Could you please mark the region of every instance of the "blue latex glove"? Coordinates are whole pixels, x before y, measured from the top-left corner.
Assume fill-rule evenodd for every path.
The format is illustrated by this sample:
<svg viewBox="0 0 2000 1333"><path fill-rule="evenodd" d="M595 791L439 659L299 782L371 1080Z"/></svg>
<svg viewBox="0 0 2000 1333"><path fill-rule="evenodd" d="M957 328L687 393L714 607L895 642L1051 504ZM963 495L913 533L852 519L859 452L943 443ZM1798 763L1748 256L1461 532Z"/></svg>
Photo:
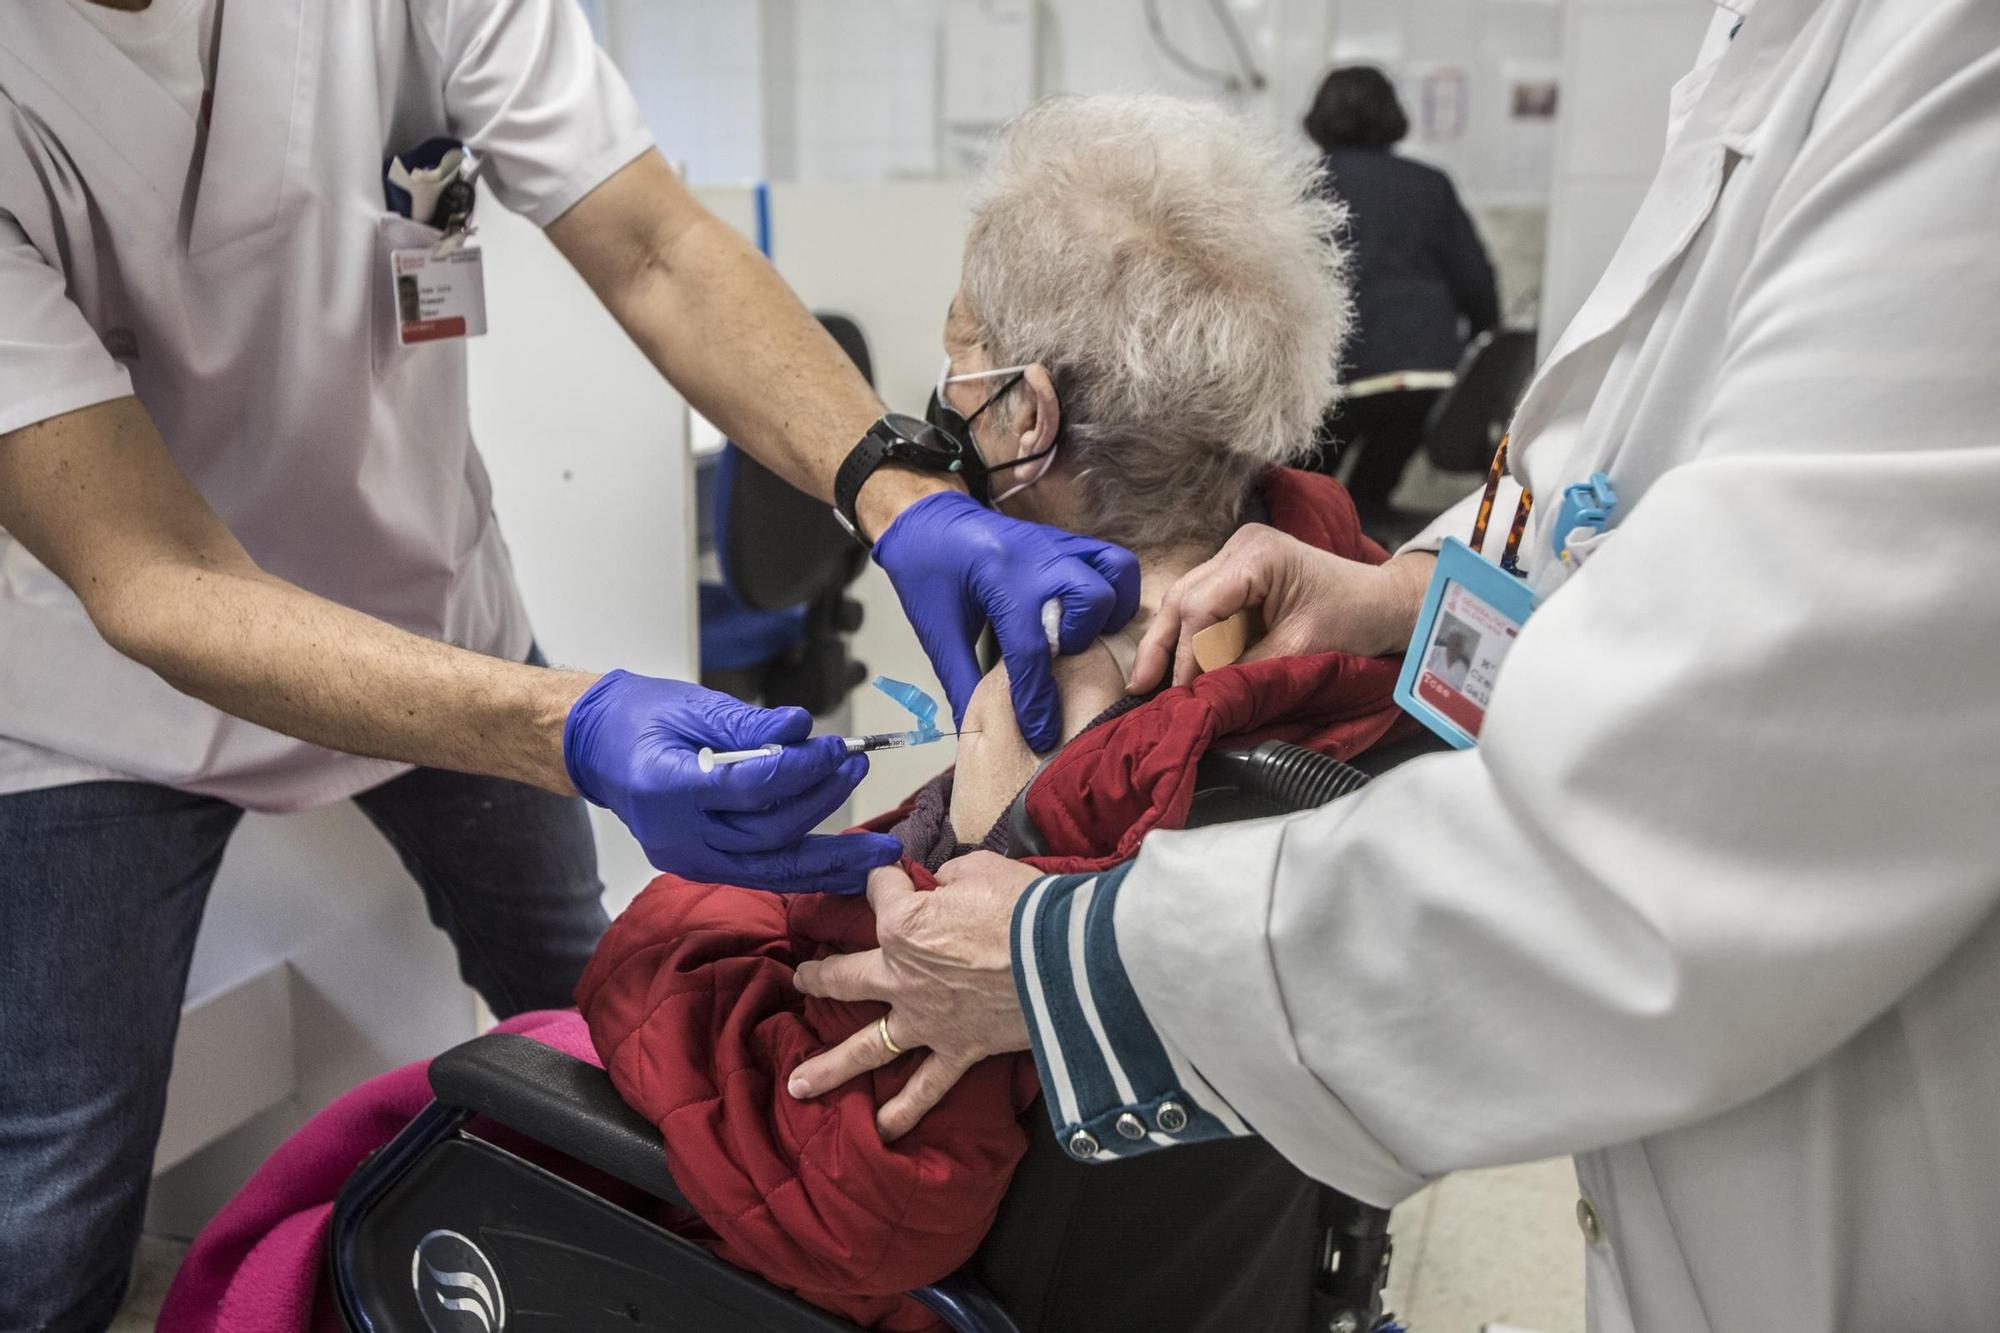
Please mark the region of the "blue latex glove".
<svg viewBox="0 0 2000 1333"><path fill-rule="evenodd" d="M1038 754L1053 748L1060 740L1061 710L1052 678L1050 647L1041 608L1053 599L1060 603L1059 644L1064 655L1082 652L1101 634L1121 628L1136 610L1140 589L1139 565L1133 554L1113 544L1010 517L984 507L962 492L946 491L925 497L898 514L874 546L875 559L885 569L948 695L956 722L962 724L966 705L982 674L973 648L983 621L992 623L1009 676L1013 702L1024 739Z"/></svg>
<svg viewBox="0 0 2000 1333"><path fill-rule="evenodd" d="M838 808L868 769L865 755L847 756L839 736L808 739L812 718L802 708L761 709L692 684L613 671L596 681L572 706L564 727L564 761L573 785L587 800L612 810L639 840L653 866L697 881L736 884L787 892L859 892L870 869L896 861L902 849L895 839L881 834L810 835L809 831ZM696 753L700 748L747 749L774 742L788 746L782 754L700 772Z"/></svg>

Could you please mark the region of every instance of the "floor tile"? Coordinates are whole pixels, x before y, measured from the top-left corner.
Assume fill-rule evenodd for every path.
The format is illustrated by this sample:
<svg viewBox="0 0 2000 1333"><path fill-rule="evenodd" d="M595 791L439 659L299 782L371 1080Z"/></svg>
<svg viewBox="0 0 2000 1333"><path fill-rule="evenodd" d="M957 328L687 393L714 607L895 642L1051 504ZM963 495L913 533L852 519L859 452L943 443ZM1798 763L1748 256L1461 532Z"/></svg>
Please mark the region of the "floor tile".
<svg viewBox="0 0 2000 1333"><path fill-rule="evenodd" d="M1412 1328L1427 1333L1475 1333L1487 1324L1503 1324L1540 1333L1583 1333L1583 1252L1574 1217L1575 1178L1568 1160L1455 1174L1431 1187L1418 1258L1408 1278L1406 1305L1397 1310Z"/></svg>
<svg viewBox="0 0 2000 1333"><path fill-rule="evenodd" d="M110 1326L108 1333L153 1333L156 1317L174 1276L187 1251L187 1244L160 1237L143 1237L136 1257L131 1287L120 1313Z"/></svg>

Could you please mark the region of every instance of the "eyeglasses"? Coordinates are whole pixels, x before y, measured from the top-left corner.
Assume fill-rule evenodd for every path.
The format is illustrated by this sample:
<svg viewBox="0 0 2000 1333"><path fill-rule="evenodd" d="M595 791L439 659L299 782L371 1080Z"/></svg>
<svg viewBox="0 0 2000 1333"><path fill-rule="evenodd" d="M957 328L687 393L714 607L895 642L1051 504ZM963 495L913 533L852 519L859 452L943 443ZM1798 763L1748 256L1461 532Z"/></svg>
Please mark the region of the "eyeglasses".
<svg viewBox="0 0 2000 1333"><path fill-rule="evenodd" d="M972 422L1022 381L1028 368L1024 365L953 374L948 354L944 359L926 418L930 424L961 442L964 447L978 455L977 441L971 429ZM1051 466L1060 441L1058 436L1046 448L985 468L989 476L1039 461L1040 466L1030 475L992 498L991 503L996 505L1041 480ZM962 414L950 405L945 393L947 385L1010 376L970 414Z"/></svg>

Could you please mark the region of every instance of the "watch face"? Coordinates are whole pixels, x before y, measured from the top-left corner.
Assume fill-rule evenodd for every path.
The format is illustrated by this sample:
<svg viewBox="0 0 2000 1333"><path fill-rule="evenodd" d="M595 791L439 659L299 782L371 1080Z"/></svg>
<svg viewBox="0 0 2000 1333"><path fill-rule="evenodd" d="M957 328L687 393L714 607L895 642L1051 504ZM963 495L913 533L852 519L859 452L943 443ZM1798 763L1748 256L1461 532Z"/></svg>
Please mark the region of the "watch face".
<svg viewBox="0 0 2000 1333"><path fill-rule="evenodd" d="M933 447L949 447L949 442L924 420L901 413L889 412L882 419L883 423L903 439Z"/></svg>

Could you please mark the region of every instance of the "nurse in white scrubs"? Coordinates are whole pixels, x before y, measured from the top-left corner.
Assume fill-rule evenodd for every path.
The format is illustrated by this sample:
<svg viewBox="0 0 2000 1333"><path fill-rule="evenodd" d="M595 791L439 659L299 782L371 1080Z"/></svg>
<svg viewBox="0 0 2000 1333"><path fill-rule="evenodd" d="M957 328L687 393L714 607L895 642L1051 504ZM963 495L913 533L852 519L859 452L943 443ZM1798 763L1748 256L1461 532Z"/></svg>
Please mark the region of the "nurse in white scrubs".
<svg viewBox="0 0 2000 1333"><path fill-rule="evenodd" d="M617 811L661 867L777 889L853 889L897 848L880 836L807 837L863 772L835 743L792 744L783 757L700 774L693 751L805 740L803 712L758 710L680 682L541 666L469 430L462 339L403 343L390 252L433 246L439 233L384 207L383 160L442 136L474 152L493 199L541 224L649 357L697 408L793 483L835 501L891 575L958 706L979 674L962 628L991 620L1012 666L1023 727L1043 735L1056 718L1042 608L1058 603L1061 649L1074 652L1129 614L1138 583L1129 555L997 515L941 472L920 423L892 416L759 256L694 202L665 164L572 0L26 0L0 14L0 1330L101 1329L117 1306L136 1239L183 985L203 902L239 813L354 798L396 846L495 1012L563 1003L605 920L580 795Z"/></svg>
<svg viewBox="0 0 2000 1333"><path fill-rule="evenodd" d="M871 880L882 950L800 969L807 992L891 1002L889 1018L796 1070L799 1095L818 1095L905 1047L931 1050L882 1123L901 1133L979 1056L1033 1046L1058 1141L1090 1162L1254 1130L1313 1176L1383 1206L1456 1169L1574 1154L1591 1326L1600 1333L1809 1333L2000 1328L2000 585L1994 553L2000 470L2000 10L1992 0L1747 0L1721 8L1697 69L1676 87L1664 163L1614 261L1531 385L1513 423L1513 477L1537 497L1521 552L1539 605L1502 662L1476 748L1414 761L1324 810L1147 838L1137 860L1102 875L1049 877L988 854L945 866L940 891L919 895L891 868ZM1143 647L1134 688L1193 673L1188 635L1253 603L1270 628L1259 652L1395 651L1408 642L1438 541L1474 525L1464 506L1385 567L1360 566L1254 531L1186 578ZM1551 538L1564 490L1602 470L1623 502L1607 532L1557 559Z"/></svg>

